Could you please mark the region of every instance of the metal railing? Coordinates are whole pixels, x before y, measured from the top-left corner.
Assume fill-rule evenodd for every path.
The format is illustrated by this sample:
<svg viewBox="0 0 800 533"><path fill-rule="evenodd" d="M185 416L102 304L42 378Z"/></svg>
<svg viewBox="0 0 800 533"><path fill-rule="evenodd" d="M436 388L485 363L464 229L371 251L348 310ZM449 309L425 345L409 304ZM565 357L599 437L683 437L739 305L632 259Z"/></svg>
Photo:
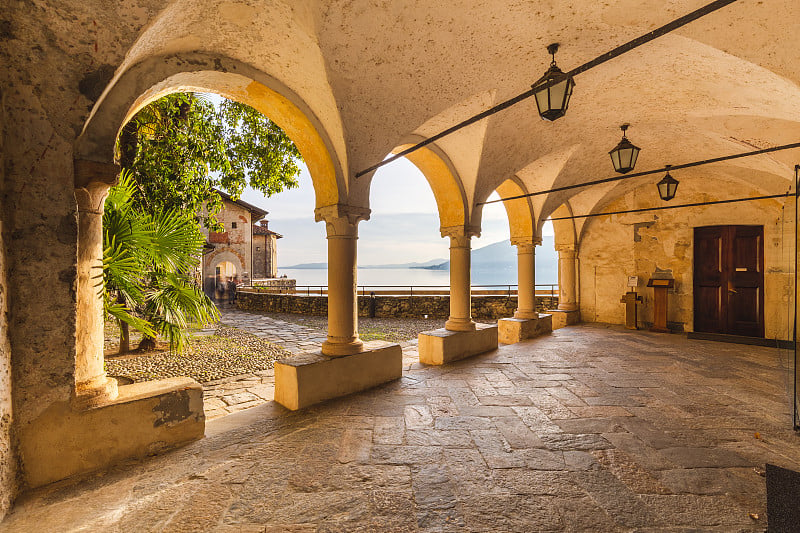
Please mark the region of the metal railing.
<svg viewBox="0 0 800 533"><path fill-rule="evenodd" d="M450 289L449 285L357 285L357 293L362 296L448 296ZM287 294L313 296L328 295L327 285L299 285L292 288L266 287L257 287L258 292L266 292L274 294ZM476 296L516 296L518 291L518 284L482 284L471 286L471 295ZM545 296L554 297L558 296L558 284L536 284L535 296Z"/></svg>

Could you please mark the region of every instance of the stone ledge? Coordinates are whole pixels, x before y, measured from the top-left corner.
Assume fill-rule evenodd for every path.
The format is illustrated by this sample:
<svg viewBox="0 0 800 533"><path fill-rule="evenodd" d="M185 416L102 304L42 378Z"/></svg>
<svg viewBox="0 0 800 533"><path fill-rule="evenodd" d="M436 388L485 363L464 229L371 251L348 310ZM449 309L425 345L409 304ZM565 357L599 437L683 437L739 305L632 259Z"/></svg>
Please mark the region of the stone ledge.
<svg viewBox="0 0 800 533"><path fill-rule="evenodd" d="M559 329L571 325L580 323L581 319L579 310L568 311L564 310L555 309L551 310L547 310L546 313L552 315L552 330Z"/></svg>
<svg viewBox="0 0 800 533"><path fill-rule="evenodd" d="M498 349L498 326L494 325L477 323L475 331L451 331L443 328L420 333L418 337L418 350L421 363L431 365L439 365L493 350Z"/></svg>
<svg viewBox="0 0 800 533"><path fill-rule="evenodd" d="M326 357L319 352L300 355L275 362L275 401L291 410L301 409L320 402L362 391L402 377L402 350L399 344L381 341L364 342L364 351L353 355L333 358Z"/></svg>
<svg viewBox="0 0 800 533"><path fill-rule="evenodd" d="M74 475L104 468L124 460L148 456L203 438L205 427L202 385L189 378L172 378L163 380L120 386L118 397L108 403L84 410L77 410L68 402L54 403L29 425L20 431L20 455L24 464L25 481L28 488L42 486Z"/></svg>
<svg viewBox="0 0 800 533"><path fill-rule="evenodd" d="M507 344L513 344L528 339L551 333L552 331L552 316L548 314L539 314L539 318L529 319L505 318L498 321L498 338L500 343Z"/></svg>

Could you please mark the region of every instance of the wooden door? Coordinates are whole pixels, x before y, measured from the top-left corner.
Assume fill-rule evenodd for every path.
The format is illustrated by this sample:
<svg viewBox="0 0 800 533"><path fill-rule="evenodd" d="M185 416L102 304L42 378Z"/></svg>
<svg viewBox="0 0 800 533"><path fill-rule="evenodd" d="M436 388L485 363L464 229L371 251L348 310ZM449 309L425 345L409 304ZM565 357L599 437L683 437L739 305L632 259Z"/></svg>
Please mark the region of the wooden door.
<svg viewBox="0 0 800 533"><path fill-rule="evenodd" d="M763 226L711 226L694 228L694 331L758 337L764 337L763 284Z"/></svg>

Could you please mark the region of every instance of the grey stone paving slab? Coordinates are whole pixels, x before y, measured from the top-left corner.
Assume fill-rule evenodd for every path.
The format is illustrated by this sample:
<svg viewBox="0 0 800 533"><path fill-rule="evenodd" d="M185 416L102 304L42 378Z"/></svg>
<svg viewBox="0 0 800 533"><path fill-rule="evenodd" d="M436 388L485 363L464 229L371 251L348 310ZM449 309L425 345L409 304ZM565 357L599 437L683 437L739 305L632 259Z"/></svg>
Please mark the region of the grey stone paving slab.
<svg viewBox="0 0 800 533"><path fill-rule="evenodd" d="M418 531L559 531L722 532L763 531L767 527L764 462L795 469L800 462L800 440L793 431L784 382L785 372L778 351L759 347L735 347L607 327L577 326L443 367L424 367L415 362L415 347L404 348L404 377L396 382L299 412L289 412L270 401L272 371L208 384L208 414L257 405L208 422L207 438L179 450L24 495L3 525L3 531ZM621 399L613 405L602 405L611 397ZM229 407L224 398L243 400Z"/></svg>

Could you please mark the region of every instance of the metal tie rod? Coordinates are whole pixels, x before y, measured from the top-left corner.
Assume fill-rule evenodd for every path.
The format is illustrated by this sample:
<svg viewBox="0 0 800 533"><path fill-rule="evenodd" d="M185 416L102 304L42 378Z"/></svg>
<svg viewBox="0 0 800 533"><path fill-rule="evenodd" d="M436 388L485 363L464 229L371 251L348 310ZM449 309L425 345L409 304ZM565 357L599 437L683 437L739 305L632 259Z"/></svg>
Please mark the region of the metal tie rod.
<svg viewBox="0 0 800 533"><path fill-rule="evenodd" d="M491 200L477 203L477 205L484 205L558 192L633 178L655 174L668 171L672 171L731 160L796 148L800 148L800 142L788 144L736 154L687 163L645 171L618 176L576 184L563 186L545 190L495 200Z"/></svg>
<svg viewBox="0 0 800 533"><path fill-rule="evenodd" d="M754 197L739 198L733 199L692 203L644 208L618 211L597 213L581 215L576 215L553 218L549 219L554 221L561 220L565 220L603 216L620 214L637 213L691 207L742 202L749 201L787 197L796 195L793 192Z"/></svg>

